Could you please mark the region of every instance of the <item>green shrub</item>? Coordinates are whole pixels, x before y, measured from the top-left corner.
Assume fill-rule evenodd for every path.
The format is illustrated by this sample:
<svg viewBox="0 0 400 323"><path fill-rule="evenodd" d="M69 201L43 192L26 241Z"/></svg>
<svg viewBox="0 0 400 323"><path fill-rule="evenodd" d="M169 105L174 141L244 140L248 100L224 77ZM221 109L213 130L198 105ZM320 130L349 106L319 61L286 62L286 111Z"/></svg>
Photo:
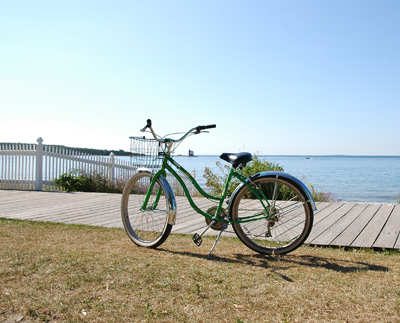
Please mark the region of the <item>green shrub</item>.
<svg viewBox="0 0 400 323"><path fill-rule="evenodd" d="M336 200L333 196L331 192L316 191L313 185L309 183L309 189L312 196L315 202L332 202Z"/></svg>
<svg viewBox="0 0 400 323"><path fill-rule="evenodd" d="M217 174L211 169L206 167L203 176L206 180L206 186L211 189L210 194L214 196L221 196L223 192L225 183L228 177L230 170L230 165L223 165L218 160L215 164L219 167L221 175ZM237 168L237 172L247 178L257 173L264 171L284 171L283 167L278 164L264 160L262 160L254 154L253 161L249 163L242 169ZM310 192L315 202L331 202L335 200L331 192L316 191L312 184L308 184ZM228 188L228 195L230 197L240 182L234 178L231 182ZM303 176L302 181L307 184L307 178Z"/></svg>
<svg viewBox="0 0 400 323"><path fill-rule="evenodd" d="M94 171L90 173L82 171L76 170L69 173L63 174L58 178L54 181L62 187L67 191L77 192L75 191L84 192L91 192L114 193L122 193L124 187L127 181L126 179L110 180L107 175L99 172Z"/></svg>
<svg viewBox="0 0 400 323"><path fill-rule="evenodd" d="M90 192L113 193L122 193L125 186L130 178L121 178L111 181L107 175L99 172L92 172L90 173L78 170L76 170L69 173L63 174L54 181L67 191L76 192ZM168 176L168 180L170 183L175 195L180 196L184 195L184 191L178 181L173 176ZM191 196L199 196L199 194L193 187L189 186L188 189ZM143 190L148 190L144 186ZM145 191L140 192L144 193Z"/></svg>
<svg viewBox="0 0 400 323"><path fill-rule="evenodd" d="M230 170L230 165L222 165L221 162L217 161L216 164L219 168L221 172L221 175L215 174L212 169L206 167L203 176L206 180L206 186L211 189L210 194L214 196L221 196L223 192L225 183L228 177ZM283 171L283 168L278 164L273 163L265 160L261 160L258 156L254 155L252 162L248 163L245 167L241 169L237 168L237 172L246 178L257 173L264 171ZM228 196L232 195L240 181L235 178L233 178L228 188Z"/></svg>

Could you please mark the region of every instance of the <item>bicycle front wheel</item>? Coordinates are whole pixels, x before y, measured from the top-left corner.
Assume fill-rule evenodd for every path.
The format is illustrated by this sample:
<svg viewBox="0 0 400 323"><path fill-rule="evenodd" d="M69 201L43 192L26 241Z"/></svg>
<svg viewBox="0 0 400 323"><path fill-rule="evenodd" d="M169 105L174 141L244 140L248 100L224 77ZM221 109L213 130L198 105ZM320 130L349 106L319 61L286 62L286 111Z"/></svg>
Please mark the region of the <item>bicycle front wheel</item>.
<svg viewBox="0 0 400 323"><path fill-rule="evenodd" d="M262 254L284 254L292 251L299 247L307 238L311 230L313 222L313 211L310 203L304 190L293 182L282 177L274 176L264 176L253 181L255 187L261 190L271 206L269 206L265 200L264 203L268 210L269 216L258 198L247 186L243 186L234 197L230 211L232 220L240 222L233 223L233 227L239 239L250 248ZM250 220L257 218L259 220L252 221Z"/></svg>
<svg viewBox="0 0 400 323"><path fill-rule="evenodd" d="M170 209L167 197L165 193L165 189L160 180L157 180L149 196L148 202L144 205L147 193L151 183L151 174L145 172L141 172L132 177L125 187L123 193L121 207L122 219L125 230L129 237L135 244L145 247L156 247L162 244L168 237L172 229L172 225L168 223L168 217Z"/></svg>

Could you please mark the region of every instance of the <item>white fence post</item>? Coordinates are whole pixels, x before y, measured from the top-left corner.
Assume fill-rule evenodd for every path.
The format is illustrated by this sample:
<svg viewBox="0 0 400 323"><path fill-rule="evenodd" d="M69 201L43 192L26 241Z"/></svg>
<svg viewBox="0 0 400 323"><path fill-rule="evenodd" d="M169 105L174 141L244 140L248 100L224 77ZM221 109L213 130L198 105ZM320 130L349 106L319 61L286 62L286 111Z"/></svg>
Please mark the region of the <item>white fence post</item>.
<svg viewBox="0 0 400 323"><path fill-rule="evenodd" d="M115 161L114 154L112 151L109 156L110 156L110 170L109 175L110 173L110 180L113 181L115 177Z"/></svg>
<svg viewBox="0 0 400 323"><path fill-rule="evenodd" d="M36 145L36 171L35 186L35 190L38 191L42 191L43 179L43 140L40 136L37 140L38 145Z"/></svg>

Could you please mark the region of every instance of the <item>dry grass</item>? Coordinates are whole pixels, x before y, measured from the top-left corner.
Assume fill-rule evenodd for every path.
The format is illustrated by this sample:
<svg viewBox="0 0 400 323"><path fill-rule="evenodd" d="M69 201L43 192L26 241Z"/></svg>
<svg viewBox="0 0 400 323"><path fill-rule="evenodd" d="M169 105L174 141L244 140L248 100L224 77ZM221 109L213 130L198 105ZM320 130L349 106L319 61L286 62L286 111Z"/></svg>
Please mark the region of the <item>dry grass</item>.
<svg viewBox="0 0 400 323"><path fill-rule="evenodd" d="M211 259L205 258L214 241L207 237L200 249L194 245L189 236L172 234L160 249L147 249L136 247L127 237L123 230L71 225L54 224L0 219L0 321L14 321L23 317L21 322L36 321L63 322L400 322L400 299L399 252L376 252L369 250L353 250L347 251L339 249L302 247L293 253L286 256L265 257L254 253L234 238L223 238L218 244Z"/></svg>

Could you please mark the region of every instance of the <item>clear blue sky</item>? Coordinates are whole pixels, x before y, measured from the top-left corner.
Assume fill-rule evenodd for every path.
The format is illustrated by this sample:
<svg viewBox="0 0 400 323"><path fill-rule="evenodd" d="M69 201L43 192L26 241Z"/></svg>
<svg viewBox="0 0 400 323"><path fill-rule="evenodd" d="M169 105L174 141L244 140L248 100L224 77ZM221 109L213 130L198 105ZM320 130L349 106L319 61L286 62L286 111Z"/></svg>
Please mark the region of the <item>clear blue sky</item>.
<svg viewBox="0 0 400 323"><path fill-rule="evenodd" d="M197 154L245 151L267 154L299 154L400 155L400 1L337 0L327 1L220 1L216 0L146 1L0 1L0 142L35 142L40 135L46 144L109 149L129 149L129 136L136 135L150 117L158 134L183 131L200 124L217 124L217 128L204 135L189 138L177 151L185 154L190 147Z"/></svg>

